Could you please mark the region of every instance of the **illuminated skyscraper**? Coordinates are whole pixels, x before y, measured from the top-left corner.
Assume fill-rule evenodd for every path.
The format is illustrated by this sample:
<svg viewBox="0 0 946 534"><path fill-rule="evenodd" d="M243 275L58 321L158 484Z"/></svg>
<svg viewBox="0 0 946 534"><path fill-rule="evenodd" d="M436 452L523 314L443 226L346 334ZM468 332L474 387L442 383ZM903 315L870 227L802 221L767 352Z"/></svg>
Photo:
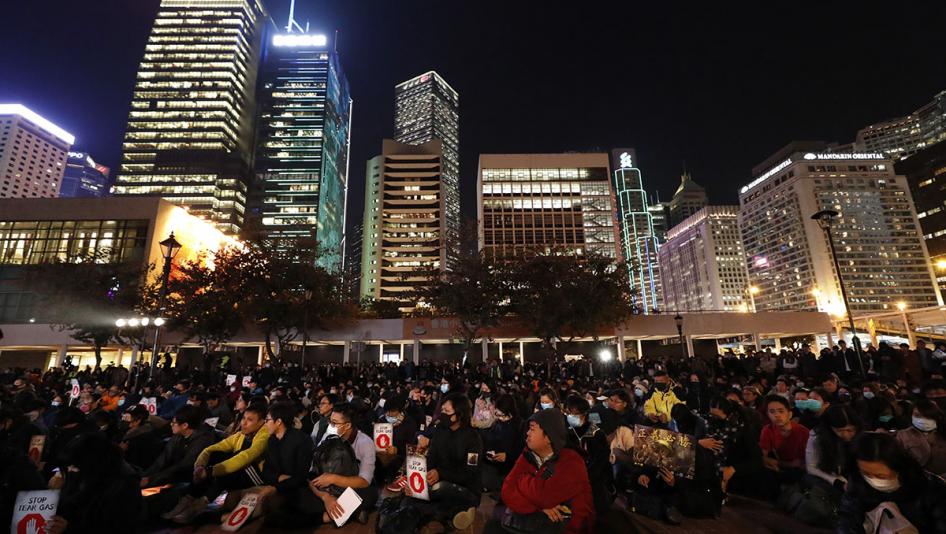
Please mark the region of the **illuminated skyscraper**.
<svg viewBox="0 0 946 534"><path fill-rule="evenodd" d="M913 309L942 305L906 177L894 173L892 161L882 153L839 152L824 143L799 142L787 145L753 170L754 179L740 192L740 223L750 285L759 289L754 299L757 310L798 310L825 311L843 318L844 310L839 279L832 259L826 234L811 216L823 210L840 212L831 229L852 314L893 310L899 301Z"/></svg>
<svg viewBox="0 0 946 534"><path fill-rule="evenodd" d="M87 152L68 152L68 158L59 193L60 198L101 198L109 195L111 184L109 168L95 162Z"/></svg>
<svg viewBox="0 0 946 534"><path fill-rule="evenodd" d="M946 140L946 91L941 91L931 101L907 116L892 119L870 125L858 131L855 144L858 150L869 152L882 152L894 160L906 158L924 148Z"/></svg>
<svg viewBox="0 0 946 534"><path fill-rule="evenodd" d="M635 308L643 314L662 309L661 288L658 255L659 242L647 196L642 180L642 175L636 163L636 154L633 149L614 149L612 153L613 179L613 187L616 198L616 212L618 220L621 251L628 268L630 286L633 291Z"/></svg>
<svg viewBox="0 0 946 534"><path fill-rule="evenodd" d="M266 43L260 78L258 129L256 138L255 177L252 199L252 216L259 219L259 225L254 228L264 238L275 241L277 247L291 248L298 238L315 238L322 253L318 262L329 269L341 268L344 254L345 214L351 114L351 102L347 80L332 42L324 36L299 33L279 33Z"/></svg>
<svg viewBox="0 0 946 534"><path fill-rule="evenodd" d="M138 73L123 146L123 156L115 188L115 195L160 196L214 222L223 231L234 235L243 227L252 152L257 74L263 28L268 16L260 0L162 0Z"/></svg>
<svg viewBox="0 0 946 534"><path fill-rule="evenodd" d="M459 237L460 216L459 187L459 109L458 94L437 72L431 71L398 84L395 88L395 141L408 144L421 145L435 138L442 141L443 164L442 175L443 187L441 191L448 240L455 240ZM452 260L448 256L447 263Z"/></svg>
<svg viewBox="0 0 946 534"><path fill-rule="evenodd" d="M675 226L708 205L708 197L705 189L694 181L688 172L684 172L681 176L681 183L674 195L670 203L670 227Z"/></svg>
<svg viewBox="0 0 946 534"><path fill-rule="evenodd" d="M21 104L0 104L0 198L15 198L58 197L68 152L75 140L74 136Z"/></svg>

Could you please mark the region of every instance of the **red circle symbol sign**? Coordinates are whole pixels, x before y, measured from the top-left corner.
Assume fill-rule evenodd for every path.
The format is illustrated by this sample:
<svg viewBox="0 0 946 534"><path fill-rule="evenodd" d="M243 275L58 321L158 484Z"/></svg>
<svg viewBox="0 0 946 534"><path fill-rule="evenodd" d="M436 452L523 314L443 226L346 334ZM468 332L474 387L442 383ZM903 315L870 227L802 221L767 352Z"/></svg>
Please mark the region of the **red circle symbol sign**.
<svg viewBox="0 0 946 534"><path fill-rule="evenodd" d="M233 526L237 526L241 524L246 518L248 514L248 509L245 507L239 507L231 513L227 521L228 525Z"/></svg>
<svg viewBox="0 0 946 534"><path fill-rule="evenodd" d="M46 520L41 514L35 513L31 513L24 516L18 523L16 529L16 534L33 534L46 532Z"/></svg>
<svg viewBox="0 0 946 534"><path fill-rule="evenodd" d="M376 444L379 449L387 449L390 445L390 437L386 434L379 434L376 439Z"/></svg>
<svg viewBox="0 0 946 534"><path fill-rule="evenodd" d="M422 493L424 489L425 485L424 478L420 472L415 472L410 475L409 480L410 485L411 489L414 493Z"/></svg>

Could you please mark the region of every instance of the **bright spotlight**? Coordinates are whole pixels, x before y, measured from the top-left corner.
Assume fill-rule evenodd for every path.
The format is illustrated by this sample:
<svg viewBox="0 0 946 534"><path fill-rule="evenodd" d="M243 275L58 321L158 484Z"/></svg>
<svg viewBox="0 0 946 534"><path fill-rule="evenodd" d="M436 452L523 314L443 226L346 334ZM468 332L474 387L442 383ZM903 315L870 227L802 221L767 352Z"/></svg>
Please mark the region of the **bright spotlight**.
<svg viewBox="0 0 946 534"><path fill-rule="evenodd" d="M132 318L127 321L128 326L134 328L138 327L140 323L139 319L135 318Z"/></svg>
<svg viewBox="0 0 946 534"><path fill-rule="evenodd" d="M154 320L154 324L155 326L160 327L164 325L165 323L165 319L159 317Z"/></svg>
<svg viewBox="0 0 946 534"><path fill-rule="evenodd" d="M142 326L148 326L149 322L150 324L150 319L146 317L143 318L139 320Z"/></svg>
<svg viewBox="0 0 946 534"><path fill-rule="evenodd" d="M119 328L122 328L126 326L126 320L120 318L115 321L115 325Z"/></svg>
<svg viewBox="0 0 946 534"><path fill-rule="evenodd" d="M610 351L606 349L604 349L599 353L599 357L601 360L606 362L611 360L612 359L612 355Z"/></svg>

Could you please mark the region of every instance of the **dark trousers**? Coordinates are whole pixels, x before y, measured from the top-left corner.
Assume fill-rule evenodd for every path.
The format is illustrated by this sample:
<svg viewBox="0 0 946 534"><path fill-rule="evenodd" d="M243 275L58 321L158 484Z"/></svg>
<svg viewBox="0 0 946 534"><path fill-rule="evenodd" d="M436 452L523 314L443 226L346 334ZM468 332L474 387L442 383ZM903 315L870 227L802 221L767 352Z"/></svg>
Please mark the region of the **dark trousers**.
<svg viewBox="0 0 946 534"><path fill-rule="evenodd" d="M430 502L414 498L405 498L402 502L402 508L411 507L419 511L425 523L436 520L441 521L451 519L454 515L471 507L477 507L480 503L480 494L475 494L465 487L446 481L441 481L430 489Z"/></svg>
<svg viewBox="0 0 946 534"><path fill-rule="evenodd" d="M240 490L263 485L261 474L253 463L245 468L230 474L219 476L209 476L201 482L192 484L188 491L192 497L206 497L210 502L224 491ZM208 467L208 472L210 467L228 458L227 455L215 453L211 455Z"/></svg>
<svg viewBox="0 0 946 534"><path fill-rule="evenodd" d="M770 469L763 469L760 481L760 492L762 497L773 501L777 499L781 492L783 487L790 486L800 481L805 474L804 469L794 468L783 468L778 471L774 471Z"/></svg>
<svg viewBox="0 0 946 534"><path fill-rule="evenodd" d="M267 511L267 524L271 526L277 526L285 528L302 528L318 526L322 523L323 515L326 511L324 502L307 487L299 490L291 495L287 495L273 503L273 508ZM372 486L353 490L362 498L362 503L353 514L357 514L364 510L370 513L376 506L379 496L379 488Z"/></svg>

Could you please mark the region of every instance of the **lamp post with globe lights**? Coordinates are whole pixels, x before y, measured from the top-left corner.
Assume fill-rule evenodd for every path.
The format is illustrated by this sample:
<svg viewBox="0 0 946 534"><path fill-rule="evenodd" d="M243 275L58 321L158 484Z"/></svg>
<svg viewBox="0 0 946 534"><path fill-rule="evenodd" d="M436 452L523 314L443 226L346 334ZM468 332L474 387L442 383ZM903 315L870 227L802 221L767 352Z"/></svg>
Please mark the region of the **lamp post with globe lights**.
<svg viewBox="0 0 946 534"><path fill-rule="evenodd" d="M674 318L674 319L678 334L678 338L681 345L681 353L685 361L689 358L688 350L684 338L682 330L683 326L684 318L678 313Z"/></svg>
<svg viewBox="0 0 946 534"><path fill-rule="evenodd" d="M159 243L164 259L161 288L158 305L158 314L164 316L166 304L170 274L173 260L183 246L175 239L173 231L168 238ZM155 323L155 334L151 362L149 370L149 380L153 375L153 369L156 363L160 328L164 323L164 319L159 317ZM156 323L160 320L160 324Z"/></svg>
<svg viewBox="0 0 946 534"><path fill-rule="evenodd" d="M840 215L837 211L825 209L818 212L812 215L811 219L816 221L826 234L833 262L840 287L844 310L848 318L849 326L852 333L852 344L854 348L857 359L861 377L866 376L863 364L860 342L857 333L853 317L850 310L847 292L837 256L832 231L832 226L835 220Z"/></svg>

